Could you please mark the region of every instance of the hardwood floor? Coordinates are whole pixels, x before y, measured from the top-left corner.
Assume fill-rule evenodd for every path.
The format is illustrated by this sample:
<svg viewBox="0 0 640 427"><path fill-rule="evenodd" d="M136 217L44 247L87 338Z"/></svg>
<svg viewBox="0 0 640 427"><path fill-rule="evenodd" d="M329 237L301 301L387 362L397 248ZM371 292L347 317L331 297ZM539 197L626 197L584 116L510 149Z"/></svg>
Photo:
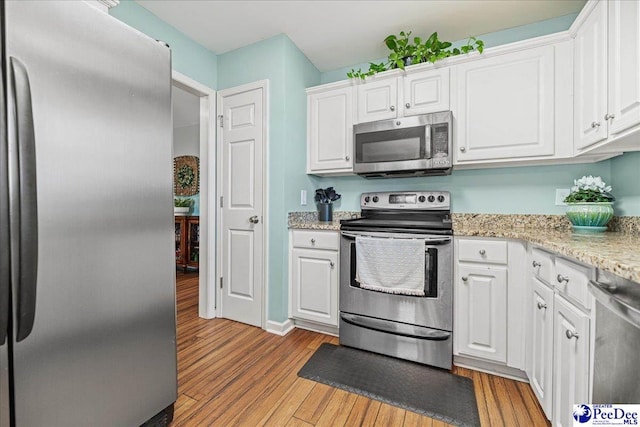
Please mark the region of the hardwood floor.
<svg viewBox="0 0 640 427"><path fill-rule="evenodd" d="M178 374L179 392L173 426L268 426L291 427L328 426L421 426L440 427L448 424L355 394L297 377L297 373L322 342L339 343L337 338L299 329L294 330L285 337L274 335L254 327L223 319L206 320L198 318L198 278L196 273L181 273L177 274L178 358ZM482 426L549 426L528 384L461 368L455 368L455 373L473 378Z"/></svg>

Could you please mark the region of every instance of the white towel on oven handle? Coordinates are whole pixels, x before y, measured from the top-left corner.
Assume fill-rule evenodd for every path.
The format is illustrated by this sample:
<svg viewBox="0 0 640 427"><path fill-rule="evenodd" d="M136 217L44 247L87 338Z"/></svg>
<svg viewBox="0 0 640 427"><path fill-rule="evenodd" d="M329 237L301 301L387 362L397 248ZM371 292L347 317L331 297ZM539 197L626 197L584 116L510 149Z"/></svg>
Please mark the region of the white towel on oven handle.
<svg viewBox="0 0 640 427"><path fill-rule="evenodd" d="M356 279L361 288L394 294L421 296L425 296L425 239L382 238L363 236L356 236Z"/></svg>

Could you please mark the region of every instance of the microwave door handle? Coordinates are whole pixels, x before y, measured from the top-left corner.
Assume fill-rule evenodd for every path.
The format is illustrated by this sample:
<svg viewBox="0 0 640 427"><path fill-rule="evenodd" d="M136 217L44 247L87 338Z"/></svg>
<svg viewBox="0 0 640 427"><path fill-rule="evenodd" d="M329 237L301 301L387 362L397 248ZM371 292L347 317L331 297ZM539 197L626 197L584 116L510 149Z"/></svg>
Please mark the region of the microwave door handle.
<svg viewBox="0 0 640 427"><path fill-rule="evenodd" d="M431 133L432 127L430 124L426 124L425 127L425 154L424 158L427 159L431 159L432 157L431 142Z"/></svg>

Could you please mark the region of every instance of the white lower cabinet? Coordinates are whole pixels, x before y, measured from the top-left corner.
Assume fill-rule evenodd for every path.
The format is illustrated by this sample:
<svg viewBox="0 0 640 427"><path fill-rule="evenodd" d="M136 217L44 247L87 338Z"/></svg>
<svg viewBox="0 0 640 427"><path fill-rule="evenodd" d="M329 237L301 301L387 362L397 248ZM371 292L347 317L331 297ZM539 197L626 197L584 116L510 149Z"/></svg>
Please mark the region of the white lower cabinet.
<svg viewBox="0 0 640 427"><path fill-rule="evenodd" d="M554 356L553 407L552 425L557 426L573 426L572 408L574 404L589 403L589 367L590 331L589 327L590 321L589 316L578 309L562 297L556 294L554 298Z"/></svg>
<svg viewBox="0 0 640 427"><path fill-rule="evenodd" d="M551 419L552 399L553 339L553 330L554 312L553 308L554 298L553 290L534 277L532 289L532 302L529 313L532 319L530 361L531 366L529 376L530 384L541 405L546 416Z"/></svg>
<svg viewBox="0 0 640 427"><path fill-rule="evenodd" d="M523 313L526 296L524 282L525 245L521 242L498 239L459 237L454 242L455 261L454 266L454 364L477 368L511 376L524 377L525 343L524 337L525 327Z"/></svg>
<svg viewBox="0 0 640 427"><path fill-rule="evenodd" d="M460 265L458 271L458 279L456 283L456 291L457 307L455 316L457 320L456 337L458 354L473 356L506 364L507 350L507 271L505 266L480 266Z"/></svg>
<svg viewBox="0 0 640 427"><path fill-rule="evenodd" d="M338 291L339 271L338 264L339 254L338 250L339 237L337 232L330 231L292 230L290 237L290 317L294 319L312 322L319 325L338 328Z"/></svg>

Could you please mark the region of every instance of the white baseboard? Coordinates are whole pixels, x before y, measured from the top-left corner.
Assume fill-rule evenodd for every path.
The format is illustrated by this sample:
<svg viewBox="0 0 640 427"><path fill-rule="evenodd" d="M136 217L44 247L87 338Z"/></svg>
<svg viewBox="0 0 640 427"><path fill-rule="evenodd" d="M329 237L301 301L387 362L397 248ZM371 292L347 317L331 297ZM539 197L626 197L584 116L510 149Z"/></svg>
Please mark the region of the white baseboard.
<svg viewBox="0 0 640 427"><path fill-rule="evenodd" d="M453 364L460 367L470 369L487 373L527 383L529 382L525 372L519 369L506 366L501 364L488 361L480 360L469 357L454 355Z"/></svg>
<svg viewBox="0 0 640 427"><path fill-rule="evenodd" d="M339 336L337 327L325 325L313 322L309 322L304 320L296 319L295 322L295 327L303 329L321 333L334 336Z"/></svg>
<svg viewBox="0 0 640 427"><path fill-rule="evenodd" d="M278 335L283 336L287 334L294 329L294 325L291 319L288 319L284 322L277 322L268 320L266 324L266 331Z"/></svg>

